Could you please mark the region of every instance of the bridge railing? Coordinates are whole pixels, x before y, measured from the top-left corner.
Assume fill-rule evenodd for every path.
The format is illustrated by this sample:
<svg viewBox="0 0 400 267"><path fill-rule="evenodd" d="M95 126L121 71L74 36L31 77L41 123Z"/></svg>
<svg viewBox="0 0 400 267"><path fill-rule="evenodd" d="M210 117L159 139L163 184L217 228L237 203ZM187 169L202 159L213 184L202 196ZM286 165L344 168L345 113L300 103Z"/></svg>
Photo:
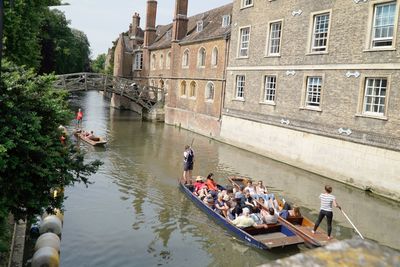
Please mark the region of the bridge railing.
<svg viewBox="0 0 400 267"><path fill-rule="evenodd" d="M57 75L57 80L54 84L56 88L62 88L71 92L78 91L94 90L114 93L127 98L148 110L165 104L165 98L164 89L140 84L138 80L132 80L120 77L116 77L98 73L74 73L72 74Z"/></svg>

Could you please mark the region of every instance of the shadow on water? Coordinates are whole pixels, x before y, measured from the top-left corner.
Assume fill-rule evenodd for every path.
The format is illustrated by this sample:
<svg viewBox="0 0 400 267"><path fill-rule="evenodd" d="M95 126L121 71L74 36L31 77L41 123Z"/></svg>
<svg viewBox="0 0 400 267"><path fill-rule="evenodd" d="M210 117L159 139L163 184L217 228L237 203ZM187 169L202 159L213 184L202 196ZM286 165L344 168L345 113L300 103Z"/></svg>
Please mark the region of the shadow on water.
<svg viewBox="0 0 400 267"><path fill-rule="evenodd" d="M105 162L99 172L91 178L95 183L87 188L79 185L65 190L68 198L65 202L66 209L61 250L61 265L66 266L232 266L255 266L305 250L304 246L266 252L250 247L235 239L226 231L196 207L177 187L177 178L182 175L182 154L184 145L193 142L196 157L194 175L205 175L209 172L214 172L218 183L227 184L225 177L232 175L243 175L262 180L277 194L300 206L303 213L315 220L319 209L319 194L326 183L331 184L339 202L366 237L391 247L400 248L399 239L392 233L399 233L400 205L392 202L375 198L361 191L327 179L210 139L179 128L158 123L143 122L139 115L132 112L112 109L100 94L89 92L76 99L76 106L83 107L85 114L83 125L105 135L108 141L107 148L99 150L86 147L89 159L97 158ZM342 215L335 211L333 234L339 239L351 238L355 235ZM386 227L376 227L384 222ZM325 228L325 222L320 226Z"/></svg>

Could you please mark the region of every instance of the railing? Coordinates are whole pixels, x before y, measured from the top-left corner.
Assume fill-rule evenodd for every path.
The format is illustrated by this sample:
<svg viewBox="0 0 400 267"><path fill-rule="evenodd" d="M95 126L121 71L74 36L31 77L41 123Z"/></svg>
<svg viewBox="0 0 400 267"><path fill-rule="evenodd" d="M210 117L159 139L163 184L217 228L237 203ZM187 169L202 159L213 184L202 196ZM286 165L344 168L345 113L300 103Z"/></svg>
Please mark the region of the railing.
<svg viewBox="0 0 400 267"><path fill-rule="evenodd" d="M164 105L165 96L163 88L139 85L138 81L118 77L108 76L104 74L96 73L74 73L70 74L58 75L56 83L54 84L56 88L61 88L71 92L78 91L94 90L114 93L127 98L148 110L150 110L156 106Z"/></svg>

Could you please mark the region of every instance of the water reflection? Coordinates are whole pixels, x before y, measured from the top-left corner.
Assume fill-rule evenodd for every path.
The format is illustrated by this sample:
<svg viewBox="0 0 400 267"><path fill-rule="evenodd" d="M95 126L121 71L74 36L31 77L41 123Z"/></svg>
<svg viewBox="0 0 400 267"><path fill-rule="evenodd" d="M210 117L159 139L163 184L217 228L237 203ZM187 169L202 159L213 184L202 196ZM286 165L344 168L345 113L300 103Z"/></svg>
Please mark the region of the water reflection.
<svg viewBox="0 0 400 267"><path fill-rule="evenodd" d="M318 196L325 183L331 183L338 200L365 236L392 247L400 248L399 241L394 233L399 233L400 208L398 204L372 197L358 190L265 158L175 127L157 123L142 122L139 116L131 112L111 109L101 95L90 92L78 98L74 105L83 107L85 114L83 123L85 127L106 135L108 142L106 149L95 149L86 146L90 159L99 158L105 163L92 179L95 183L87 188L78 185L67 190L66 209L61 252L61 262L63 266L157 266L161 265L174 266L225 266L235 264L239 266L255 266L275 259L294 254L306 248L301 246L290 250L278 250L272 253L251 248L237 240L210 219L179 191L176 179L182 174L182 154L184 145L193 142L196 155L194 174L206 175L210 171L214 172L219 183L226 184L225 176L237 174L263 180L277 194L282 194L291 201L301 206L302 212L315 219L319 208ZM352 237L354 234L349 225L339 213L335 211L334 220L334 235L340 239ZM386 228L378 227L383 221ZM390 235L386 229L391 229Z"/></svg>

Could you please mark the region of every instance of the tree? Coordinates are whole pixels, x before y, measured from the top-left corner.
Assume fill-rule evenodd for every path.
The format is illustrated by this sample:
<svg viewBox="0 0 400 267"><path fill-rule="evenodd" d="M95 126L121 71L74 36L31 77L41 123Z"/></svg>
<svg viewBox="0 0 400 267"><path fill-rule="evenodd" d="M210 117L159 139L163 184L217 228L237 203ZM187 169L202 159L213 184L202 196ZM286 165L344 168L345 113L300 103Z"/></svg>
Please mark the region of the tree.
<svg viewBox="0 0 400 267"><path fill-rule="evenodd" d="M91 68L93 72L100 73L105 73L105 68L106 54L101 54L97 56L96 59L91 62Z"/></svg>
<svg viewBox="0 0 400 267"><path fill-rule="evenodd" d="M40 214L46 209L62 208L62 195L54 199L50 193L52 189L71 185L77 182L89 183L88 176L96 171L101 164L98 160L88 163L84 163L84 157L70 141L64 146L60 141L59 125L65 125L71 120L73 115L69 109L66 99L67 92L53 90L54 76L37 76L33 70L27 70L12 63L3 61L2 76L0 83L0 186L0 215L10 211L16 219L23 218L30 218L36 214Z"/></svg>

